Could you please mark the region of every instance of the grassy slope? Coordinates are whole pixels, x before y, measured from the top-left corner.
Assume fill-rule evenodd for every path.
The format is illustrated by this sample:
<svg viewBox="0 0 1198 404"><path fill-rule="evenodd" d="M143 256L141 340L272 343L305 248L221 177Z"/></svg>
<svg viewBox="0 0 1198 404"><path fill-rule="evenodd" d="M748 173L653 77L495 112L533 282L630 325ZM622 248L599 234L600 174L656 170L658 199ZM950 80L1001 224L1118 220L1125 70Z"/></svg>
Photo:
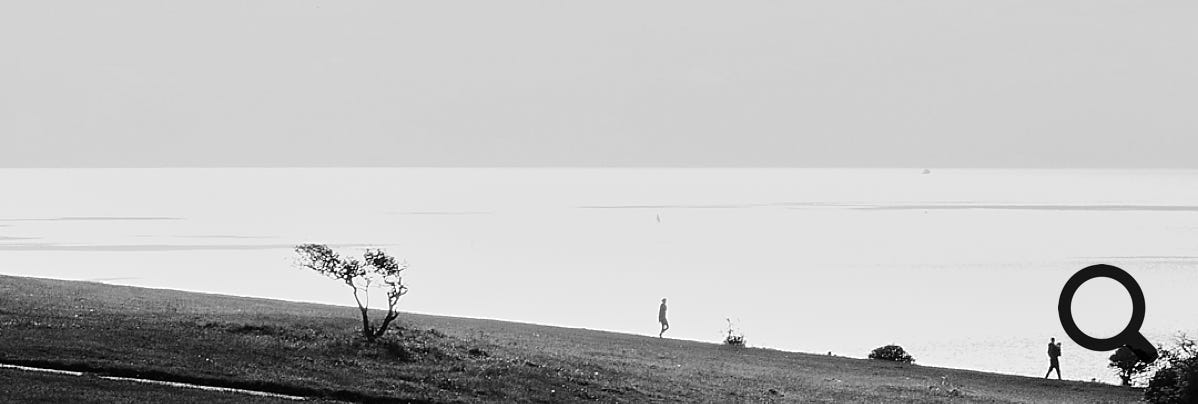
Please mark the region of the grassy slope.
<svg viewBox="0 0 1198 404"><path fill-rule="evenodd" d="M295 403L288 400L261 398L249 395L221 392L213 392L121 381L104 380L96 377L79 377L66 375L46 374L8 369L0 369L0 401L7 402L78 403L148 403L201 402L213 404L238 403Z"/></svg>
<svg viewBox="0 0 1198 404"><path fill-rule="evenodd" d="M736 349L714 344L596 331L494 321L407 314L400 317L404 335L374 346L359 342L354 333L356 310L351 308L75 282L0 276L0 361L46 365L127 375L139 374L184 381L200 381L290 393L303 393L360 400L398 399L441 402L524 401L545 402L591 400L626 402L660 401L873 402L1134 402L1141 396L1135 391L1107 385L1059 381L759 349ZM50 386L65 383L56 376L21 376L5 370L0 377L23 378ZM171 401L213 402L212 393L187 390ZM940 385L944 376L964 394L956 398L928 387ZM105 388L96 382L75 384L80 389L101 391ZM149 387L128 394L169 394ZM55 388L33 386L26 397Z"/></svg>

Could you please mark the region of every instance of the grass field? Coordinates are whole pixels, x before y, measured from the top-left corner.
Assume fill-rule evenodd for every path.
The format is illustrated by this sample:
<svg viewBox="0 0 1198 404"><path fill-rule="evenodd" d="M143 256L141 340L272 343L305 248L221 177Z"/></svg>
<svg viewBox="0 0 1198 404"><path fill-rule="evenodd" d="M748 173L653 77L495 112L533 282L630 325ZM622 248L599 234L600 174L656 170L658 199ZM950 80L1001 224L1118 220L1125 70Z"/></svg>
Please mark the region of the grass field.
<svg viewBox="0 0 1198 404"><path fill-rule="evenodd" d="M719 344L497 321L408 314L399 318L401 330L380 343L368 344L358 340L355 308L66 281L0 276L0 362L250 389L344 401L375 402L551 402L574 401L627 402L1007 402L1116 403L1139 401L1140 391L1102 384L1061 381L761 349L727 347ZM78 402L290 402L285 400L61 375L47 375L0 368L0 394L16 401Z"/></svg>
<svg viewBox="0 0 1198 404"><path fill-rule="evenodd" d="M0 369L0 402L29 402L62 403L98 402L109 403L148 403L201 402L217 404L230 403L293 403L295 401L263 398L241 394L203 391L129 382L105 380L98 378L48 374L7 369Z"/></svg>

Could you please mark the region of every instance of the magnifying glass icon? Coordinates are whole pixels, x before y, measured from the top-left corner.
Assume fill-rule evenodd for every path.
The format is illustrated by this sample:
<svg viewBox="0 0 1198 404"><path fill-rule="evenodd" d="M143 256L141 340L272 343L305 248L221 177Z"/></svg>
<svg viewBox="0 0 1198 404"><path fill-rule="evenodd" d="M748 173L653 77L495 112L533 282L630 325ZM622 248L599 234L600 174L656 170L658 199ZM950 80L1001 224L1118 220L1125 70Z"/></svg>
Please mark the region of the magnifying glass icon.
<svg viewBox="0 0 1198 404"><path fill-rule="evenodd" d="M1058 305L1058 311L1061 323L1068 336L1076 343L1085 348L1096 351L1110 351L1125 345L1132 349L1140 360L1147 363L1155 361L1158 356L1157 349L1139 332L1145 318L1145 298L1139 285L1129 273L1117 267L1104 264L1088 266L1074 274L1066 283L1061 293ZM1132 302L1132 316L1125 329L1115 336L1107 339L1094 338L1081 331L1075 322L1071 311L1073 297L1081 285L1094 278L1108 278L1118 282L1129 292Z"/></svg>

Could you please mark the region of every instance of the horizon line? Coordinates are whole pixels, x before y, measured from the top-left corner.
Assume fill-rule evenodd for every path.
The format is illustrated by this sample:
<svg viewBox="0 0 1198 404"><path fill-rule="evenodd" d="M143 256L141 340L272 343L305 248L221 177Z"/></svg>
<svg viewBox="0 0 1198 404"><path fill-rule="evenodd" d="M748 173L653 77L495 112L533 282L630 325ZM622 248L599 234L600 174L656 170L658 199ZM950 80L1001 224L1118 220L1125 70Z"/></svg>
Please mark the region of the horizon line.
<svg viewBox="0 0 1198 404"><path fill-rule="evenodd" d="M1198 166L1188 167L1165 166L1103 167L1081 166L1071 167L1043 166L854 166L842 165L814 166L762 165L177 165L155 166L108 166L0 166L0 170L83 169L634 169L696 169L804 169L819 170L823 169L866 170L1025 170L1060 171L1080 170L1095 171L1197 171Z"/></svg>

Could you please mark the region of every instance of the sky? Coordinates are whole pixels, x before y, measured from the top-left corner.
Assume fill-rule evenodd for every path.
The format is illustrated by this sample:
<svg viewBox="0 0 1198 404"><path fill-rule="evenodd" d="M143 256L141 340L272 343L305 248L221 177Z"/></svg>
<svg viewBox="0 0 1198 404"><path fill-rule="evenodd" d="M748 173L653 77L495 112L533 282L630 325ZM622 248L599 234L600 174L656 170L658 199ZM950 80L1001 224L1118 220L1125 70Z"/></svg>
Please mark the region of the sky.
<svg viewBox="0 0 1198 404"><path fill-rule="evenodd" d="M1198 84L1198 4L1180 1L804 1L602 1L289 1L107 1L4 2L0 7L0 167L415 166L648 166L1197 168Z"/></svg>

